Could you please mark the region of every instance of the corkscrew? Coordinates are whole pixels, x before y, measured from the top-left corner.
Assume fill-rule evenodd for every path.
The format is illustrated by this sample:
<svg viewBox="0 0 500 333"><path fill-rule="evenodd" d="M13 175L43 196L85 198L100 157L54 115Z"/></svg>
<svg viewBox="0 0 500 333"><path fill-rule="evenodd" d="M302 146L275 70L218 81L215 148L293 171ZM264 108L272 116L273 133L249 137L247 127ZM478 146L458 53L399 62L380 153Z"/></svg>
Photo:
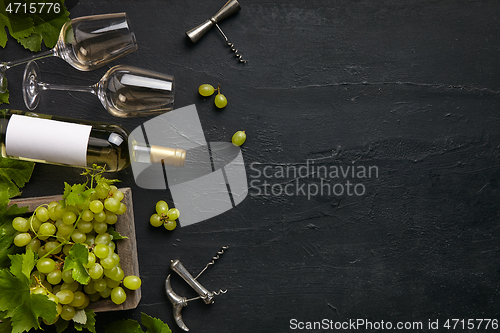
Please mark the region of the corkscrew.
<svg viewBox="0 0 500 333"><path fill-rule="evenodd" d="M210 266L214 264L220 257L228 247L224 246L217 253L207 265L202 270L196 277L193 277L179 260L171 260L171 269L184 279L200 296L189 299L185 297L177 295L172 289L170 279L170 275L168 275L165 284L165 290L167 295L173 306L173 312L174 318L178 326L185 331L189 331L189 328L184 324L181 313L182 308L186 307L188 302L193 300L202 299L206 304L210 304L214 303L214 296L218 296L227 293L227 290L220 289L217 291L209 291L197 281L198 277Z"/></svg>
<svg viewBox="0 0 500 333"><path fill-rule="evenodd" d="M227 37L219 26L218 22L232 15L241 10L241 6L237 0L229 0L217 13L205 22L190 30L186 34L194 44L207 32L214 26L217 28L223 37L227 46L229 46L231 50L235 55L240 63L246 63L239 51L235 46L234 43L230 42Z"/></svg>

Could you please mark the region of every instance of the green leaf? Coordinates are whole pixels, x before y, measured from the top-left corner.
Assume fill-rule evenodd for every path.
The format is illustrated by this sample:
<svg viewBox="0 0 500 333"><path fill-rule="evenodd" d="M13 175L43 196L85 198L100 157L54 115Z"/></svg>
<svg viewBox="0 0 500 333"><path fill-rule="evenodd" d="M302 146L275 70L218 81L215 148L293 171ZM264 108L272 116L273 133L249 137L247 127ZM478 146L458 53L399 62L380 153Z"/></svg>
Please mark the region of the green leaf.
<svg viewBox="0 0 500 333"><path fill-rule="evenodd" d="M28 182L32 174L34 167L34 163L30 162L6 158L0 157L0 191L5 191L8 193L8 197L11 198L20 194L19 188L25 187L26 182Z"/></svg>
<svg viewBox="0 0 500 333"><path fill-rule="evenodd" d="M86 323L83 325L75 322L74 326L76 330L81 331L84 329L84 328L93 333L96 333L95 326L96 321L95 318L95 314L93 310L91 310L85 309L86 319Z"/></svg>
<svg viewBox="0 0 500 333"><path fill-rule="evenodd" d="M25 38L19 38L18 41L23 47L33 52L39 52L41 49L42 36L39 34L34 33Z"/></svg>
<svg viewBox="0 0 500 333"><path fill-rule="evenodd" d="M55 323L56 331L57 333L61 333L65 331L68 327L69 325L69 321L63 320L64 319L60 319Z"/></svg>
<svg viewBox="0 0 500 333"><path fill-rule="evenodd" d="M142 325L146 327L147 329L146 333L171 333L169 326L159 319L155 318L154 318L143 313L142 313L141 317L141 321Z"/></svg>
<svg viewBox="0 0 500 333"><path fill-rule="evenodd" d="M63 270L65 271L73 269L72 273L72 277L81 284L86 285L90 281L90 277L84 265L88 263L88 250L86 246L82 244L78 243L73 245L68 255L65 260Z"/></svg>
<svg viewBox="0 0 500 333"><path fill-rule="evenodd" d="M31 249L27 249L26 253L14 255L8 255L11 261L11 265L10 270L13 275L20 279L24 278L31 279L31 273L36 264L35 255Z"/></svg>
<svg viewBox="0 0 500 333"><path fill-rule="evenodd" d="M85 312L82 308L81 310L76 310L75 313L74 317L72 318L74 322L78 324L85 325L87 321L87 317Z"/></svg>
<svg viewBox="0 0 500 333"><path fill-rule="evenodd" d="M125 333L144 333L140 325L137 321L130 319L120 319L122 320L117 320L105 326L105 333L118 333L116 332Z"/></svg>
<svg viewBox="0 0 500 333"><path fill-rule="evenodd" d="M0 333L10 333L12 332L12 328L11 324L10 319L6 318L2 318L2 319L0 322Z"/></svg>
<svg viewBox="0 0 500 333"><path fill-rule="evenodd" d="M128 237L127 236L123 236L116 231L113 227L109 227L106 232L112 236L112 240L115 241L115 240L128 239Z"/></svg>
<svg viewBox="0 0 500 333"><path fill-rule="evenodd" d="M10 318L12 329L12 333L21 333L29 330L33 328L40 328L39 321L40 317L50 322L54 321L57 315L56 304L48 299L47 295L33 294L30 293L29 280L23 277L19 279L6 269L0 270L0 284L2 287L2 291L0 294L0 311L6 311L4 318Z"/></svg>
<svg viewBox="0 0 500 333"><path fill-rule="evenodd" d="M71 186L65 182L65 187L64 192L62 198L66 205L71 205L84 204L92 193L91 189L86 190L86 184L75 184Z"/></svg>
<svg viewBox="0 0 500 333"><path fill-rule="evenodd" d="M96 184L99 185L108 190L110 190L110 185L112 185L118 182L120 182L120 180L116 179L108 179L104 177L103 178L101 174L97 174L95 177Z"/></svg>

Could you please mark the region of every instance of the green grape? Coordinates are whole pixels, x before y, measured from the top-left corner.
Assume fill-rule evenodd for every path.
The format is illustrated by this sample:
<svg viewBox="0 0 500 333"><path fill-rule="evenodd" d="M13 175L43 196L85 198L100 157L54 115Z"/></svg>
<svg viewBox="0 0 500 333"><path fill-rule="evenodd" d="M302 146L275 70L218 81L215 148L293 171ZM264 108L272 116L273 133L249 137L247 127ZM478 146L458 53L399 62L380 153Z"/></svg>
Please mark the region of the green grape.
<svg viewBox="0 0 500 333"><path fill-rule="evenodd" d="M99 263L95 263L88 271L89 275L92 279L96 280L100 279L103 275L103 271L104 272L103 268Z"/></svg>
<svg viewBox="0 0 500 333"><path fill-rule="evenodd" d="M120 261L120 257L119 256L117 253L113 253L112 255L114 260L115 260L116 264L118 265Z"/></svg>
<svg viewBox="0 0 500 333"><path fill-rule="evenodd" d="M97 185L95 189L96 191L97 198L101 199L105 199L108 195L109 190L103 186L101 185Z"/></svg>
<svg viewBox="0 0 500 333"><path fill-rule="evenodd" d="M124 194L121 190L117 190L112 194L112 198L116 199L116 200L120 201L124 198Z"/></svg>
<svg viewBox="0 0 500 333"><path fill-rule="evenodd" d="M57 204L54 208L56 214L58 219L62 218L62 217L66 210L61 204Z"/></svg>
<svg viewBox="0 0 500 333"><path fill-rule="evenodd" d="M65 255L69 255L69 253L73 245L71 244L67 244L63 246L63 252Z"/></svg>
<svg viewBox="0 0 500 333"><path fill-rule="evenodd" d="M60 224L58 228L58 232L56 232L60 235L69 235L70 233L73 229L73 225L68 225L63 223L61 224Z"/></svg>
<svg viewBox="0 0 500 333"><path fill-rule="evenodd" d="M91 302L95 302L99 300L101 297L100 293L98 292L94 292L96 293L89 294L89 298Z"/></svg>
<svg viewBox="0 0 500 333"><path fill-rule="evenodd" d="M125 277L123 281L123 284L127 289L132 290L136 290L140 288L142 282L140 278L136 276L132 275L128 275L130 276Z"/></svg>
<svg viewBox="0 0 500 333"><path fill-rule="evenodd" d="M54 221L59 219L59 217L56 210L56 207L50 207L49 210L49 218Z"/></svg>
<svg viewBox="0 0 500 333"><path fill-rule="evenodd" d="M42 223L36 216L33 215L29 218L30 228L33 232L38 232L39 229Z"/></svg>
<svg viewBox="0 0 500 333"><path fill-rule="evenodd" d="M52 292L52 285L45 279L42 283L42 285L46 290L48 292Z"/></svg>
<svg viewBox="0 0 500 333"><path fill-rule="evenodd" d="M104 206L108 211L113 212L117 211L119 209L120 201L112 197L108 198L104 201Z"/></svg>
<svg viewBox="0 0 500 333"><path fill-rule="evenodd" d="M71 235L71 239L76 243L84 243L86 239L86 234L85 234L78 230L74 230L72 234Z"/></svg>
<svg viewBox="0 0 500 333"><path fill-rule="evenodd" d="M102 296L101 297L105 298L109 298L111 294L112 290L113 289L108 286L107 286L105 290L98 293Z"/></svg>
<svg viewBox="0 0 500 333"><path fill-rule="evenodd" d="M44 288L40 287L38 287L36 288L32 290L31 289L31 294L39 294L46 295L47 293L47 292Z"/></svg>
<svg viewBox="0 0 500 333"><path fill-rule="evenodd" d="M88 295L84 294L84 300L83 304L76 308L80 310L83 309L87 308L90 303L90 299Z"/></svg>
<svg viewBox="0 0 500 333"><path fill-rule="evenodd" d="M38 250L37 252L38 256L38 257L42 257L46 255L45 254L48 252L46 251L44 246L41 246Z"/></svg>
<svg viewBox="0 0 500 333"><path fill-rule="evenodd" d="M90 247L94 246L95 244L95 237L94 233L89 233L91 234L87 234L87 237L85 243L87 245ZM93 227L93 224L92 225Z"/></svg>
<svg viewBox="0 0 500 333"><path fill-rule="evenodd" d="M100 263L104 269L111 269L117 265L117 263L113 256L111 256L113 255L109 256L100 260Z"/></svg>
<svg viewBox="0 0 500 333"><path fill-rule="evenodd" d="M60 203L57 201L52 201L47 205L47 209L50 210L50 209L55 207Z"/></svg>
<svg viewBox="0 0 500 333"><path fill-rule="evenodd" d="M104 206L103 203L99 200L94 200L90 202L89 207L90 211L91 211L95 214L99 213L103 210Z"/></svg>
<svg viewBox="0 0 500 333"><path fill-rule="evenodd" d="M115 224L117 221L117 215L114 213L110 212L106 212L106 218L105 223L108 224Z"/></svg>
<svg viewBox="0 0 500 333"><path fill-rule="evenodd" d="M167 213L169 209L168 205L165 201L161 200L156 203L155 209L158 215L165 214Z"/></svg>
<svg viewBox="0 0 500 333"><path fill-rule="evenodd" d="M119 209L115 212L115 214L120 215L124 214L127 210L127 206L122 202L121 201Z"/></svg>
<svg viewBox="0 0 500 333"><path fill-rule="evenodd" d="M49 258L43 258L39 260L38 261L36 265L38 271L42 273L47 274L51 272L55 269L55 265L56 265L55 261Z"/></svg>
<svg viewBox="0 0 500 333"><path fill-rule="evenodd" d="M47 295L49 299L50 300L56 303L60 302L59 301L57 297L52 293L48 293Z"/></svg>
<svg viewBox="0 0 500 333"><path fill-rule="evenodd" d="M89 295L94 293L98 291L95 288L94 283L90 283L86 285L84 285L83 289L85 293L89 294Z"/></svg>
<svg viewBox="0 0 500 333"><path fill-rule="evenodd" d="M233 135L232 139L232 143L236 146L240 146L244 143L246 139L246 135L245 131L238 131Z"/></svg>
<svg viewBox="0 0 500 333"><path fill-rule="evenodd" d="M57 241L49 241L51 242L46 242L45 247L45 249L46 251L51 253L52 254L57 254L61 252L62 250L62 246L60 246L61 244Z"/></svg>
<svg viewBox="0 0 500 333"><path fill-rule="evenodd" d="M104 222L106 219L106 212L103 210L102 209L99 213L95 213L94 216L94 221L99 222Z"/></svg>
<svg viewBox="0 0 500 333"><path fill-rule="evenodd" d="M74 281L70 283L68 283L64 282L61 286L61 289L59 290L71 290L72 292L76 292L78 289L79 285L78 281Z"/></svg>
<svg viewBox="0 0 500 333"><path fill-rule="evenodd" d="M92 221L94 217L94 213L91 210L87 209L82 212L81 219L88 222Z"/></svg>
<svg viewBox="0 0 500 333"><path fill-rule="evenodd" d="M88 260L87 264L83 265L87 268L89 268L93 266L96 262L96 257L94 253L90 252L88 254Z"/></svg>
<svg viewBox="0 0 500 333"><path fill-rule="evenodd" d="M205 97L211 96L214 92L215 90L213 86L209 84L203 84L199 86L199 94Z"/></svg>
<svg viewBox="0 0 500 333"><path fill-rule="evenodd" d="M93 226L92 222L90 222L82 220L83 221L79 221L77 227L78 230L83 233L86 234L90 233L93 229Z"/></svg>
<svg viewBox="0 0 500 333"><path fill-rule="evenodd" d="M164 222L164 225L165 229L166 229L170 231L174 230L176 228L176 224L177 224L175 220L168 220Z"/></svg>
<svg viewBox="0 0 500 333"><path fill-rule="evenodd" d="M111 195L111 197L114 193L114 192L118 190L118 188L114 185L110 185L109 188L109 195Z"/></svg>
<svg viewBox="0 0 500 333"><path fill-rule="evenodd" d="M69 305L75 307L79 307L83 305L85 301L85 295L84 293L80 291L76 291L75 293L74 291L74 296L73 301L69 303Z"/></svg>
<svg viewBox="0 0 500 333"><path fill-rule="evenodd" d="M62 274L61 270L57 269L55 269L51 272L47 274L46 279L50 284L55 285L59 284L61 282L62 278Z"/></svg>
<svg viewBox="0 0 500 333"><path fill-rule="evenodd" d="M15 217L12 222L12 225L15 230L21 232L26 232L30 229L30 225L27 219L26 219L22 217Z"/></svg>
<svg viewBox="0 0 500 333"><path fill-rule="evenodd" d="M71 320L74 317L75 313L75 308L67 304L66 304L62 306L62 310L60 316L63 319L67 321Z"/></svg>
<svg viewBox="0 0 500 333"><path fill-rule="evenodd" d="M223 108L227 105L227 101L226 97L222 94L218 93L220 94L217 94L214 101L216 106L219 108Z"/></svg>
<svg viewBox="0 0 500 333"><path fill-rule="evenodd" d="M104 222L100 222L94 221L93 224L94 231L98 234L101 234L106 233L108 227L106 223Z"/></svg>
<svg viewBox="0 0 500 333"><path fill-rule="evenodd" d="M75 281L72 275L72 269L61 272L63 273L62 274L62 280L66 283L71 283Z"/></svg>
<svg viewBox="0 0 500 333"><path fill-rule="evenodd" d="M34 252L37 252L41 245L41 241L37 238L33 239L32 239L29 244L26 245L27 250L28 249L30 249Z"/></svg>
<svg viewBox="0 0 500 333"><path fill-rule="evenodd" d="M40 207L39 207L35 210L35 214L38 219L42 222L46 222L49 218L49 213L48 209L42 206Z"/></svg>
<svg viewBox="0 0 500 333"><path fill-rule="evenodd" d="M94 248L93 251L96 257L101 258L99 259L106 258L109 254L110 251L109 247L105 244L98 243Z"/></svg>
<svg viewBox="0 0 500 333"><path fill-rule="evenodd" d="M118 286L118 287L113 288L111 294L111 300L116 304L122 304L126 299L126 294L123 288Z"/></svg>
<svg viewBox="0 0 500 333"><path fill-rule="evenodd" d="M174 220L178 219L180 215L180 211L176 208L171 208L167 213L168 220Z"/></svg>
<svg viewBox="0 0 500 333"><path fill-rule="evenodd" d="M110 278L115 281L121 281L124 277L124 273L122 269L118 266L116 266L111 269L105 270L104 269L104 274Z"/></svg>
<svg viewBox="0 0 500 333"><path fill-rule="evenodd" d="M120 285L121 281L115 281L111 279L108 277L104 277L105 281L106 279L107 286L108 286L113 289L114 288Z"/></svg>
<svg viewBox="0 0 500 333"><path fill-rule="evenodd" d="M105 279L101 278L102 279L95 280L93 284L94 288L97 292L101 292L105 290L107 287L107 283Z"/></svg>
<svg viewBox="0 0 500 333"><path fill-rule="evenodd" d="M29 233L24 232L16 235L13 242L18 247L22 247L26 246L32 241L31 236Z"/></svg>
<svg viewBox="0 0 500 333"><path fill-rule="evenodd" d="M61 290L56 293L56 296L61 304L68 304L72 302L74 298L74 292L68 289L63 289L65 290Z"/></svg>
<svg viewBox="0 0 500 333"><path fill-rule="evenodd" d="M108 233L104 233L96 236L95 243L98 244L106 244L106 245L111 242L111 235Z"/></svg>
<svg viewBox="0 0 500 333"><path fill-rule="evenodd" d="M157 214L153 214L150 218L150 224L155 227L160 227L163 223L160 216Z"/></svg>
<svg viewBox="0 0 500 333"><path fill-rule="evenodd" d="M70 225L74 223L77 219L77 217L75 213L71 211L67 211L63 213L62 218L64 224Z"/></svg>

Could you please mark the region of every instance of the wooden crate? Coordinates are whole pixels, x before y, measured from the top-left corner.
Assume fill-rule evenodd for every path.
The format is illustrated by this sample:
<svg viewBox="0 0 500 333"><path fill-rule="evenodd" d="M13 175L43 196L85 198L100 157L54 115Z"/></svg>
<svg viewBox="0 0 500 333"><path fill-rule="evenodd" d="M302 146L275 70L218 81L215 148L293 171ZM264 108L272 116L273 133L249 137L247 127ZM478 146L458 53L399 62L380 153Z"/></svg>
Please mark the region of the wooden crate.
<svg viewBox="0 0 500 333"><path fill-rule="evenodd" d="M116 251L120 257L120 264L126 276L131 275L139 276L139 269L136 240L134 219L132 197L132 192L130 188L121 188L120 190L124 193L124 197L122 201L126 204L127 208L126 214L118 215L118 220L114 226L116 231L122 235L129 238L116 241ZM141 298L141 288L134 291L124 288L127 295L126 301L119 305L114 304L110 299L102 299L96 302L91 303L88 308L98 312L125 310L136 308ZM49 196L12 200L10 204L16 204L20 207L28 207L30 211L34 211L40 204L47 204L52 201L60 201L63 195Z"/></svg>

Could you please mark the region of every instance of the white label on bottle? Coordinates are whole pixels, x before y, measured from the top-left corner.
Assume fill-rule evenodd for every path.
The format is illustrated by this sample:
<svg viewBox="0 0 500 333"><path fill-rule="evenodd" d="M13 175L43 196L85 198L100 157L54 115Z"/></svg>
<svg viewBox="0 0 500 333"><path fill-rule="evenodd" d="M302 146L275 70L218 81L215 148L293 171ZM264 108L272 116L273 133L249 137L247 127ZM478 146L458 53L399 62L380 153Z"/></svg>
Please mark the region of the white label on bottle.
<svg viewBox="0 0 500 333"><path fill-rule="evenodd" d="M87 149L92 126L65 122L19 115L12 115L8 123L5 142L7 155L45 161L54 163L67 164L77 166L87 166Z"/></svg>

